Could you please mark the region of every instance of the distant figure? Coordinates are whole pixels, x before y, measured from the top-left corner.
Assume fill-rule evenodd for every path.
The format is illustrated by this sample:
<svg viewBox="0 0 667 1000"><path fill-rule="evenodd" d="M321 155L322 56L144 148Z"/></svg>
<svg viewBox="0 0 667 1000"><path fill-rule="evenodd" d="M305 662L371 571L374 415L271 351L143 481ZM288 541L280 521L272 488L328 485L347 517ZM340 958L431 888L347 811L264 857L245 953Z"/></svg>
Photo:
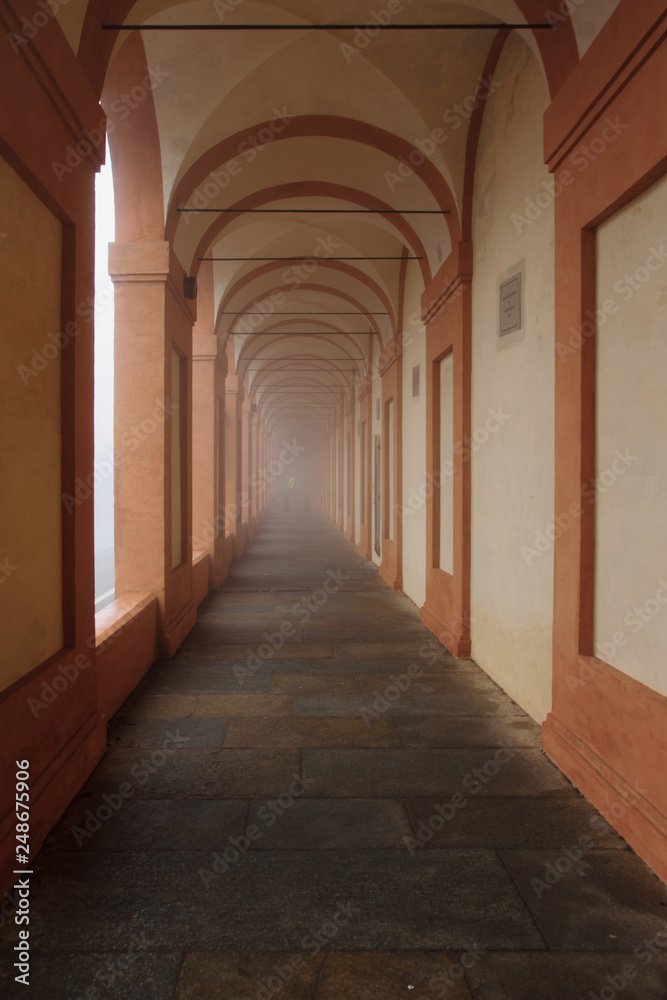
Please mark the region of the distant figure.
<svg viewBox="0 0 667 1000"><path fill-rule="evenodd" d="M291 502L291 498L288 492L284 498L284 511L287 512L290 510ZM291 477L288 482L288 489L293 492L297 486L297 481L295 477Z"/></svg>

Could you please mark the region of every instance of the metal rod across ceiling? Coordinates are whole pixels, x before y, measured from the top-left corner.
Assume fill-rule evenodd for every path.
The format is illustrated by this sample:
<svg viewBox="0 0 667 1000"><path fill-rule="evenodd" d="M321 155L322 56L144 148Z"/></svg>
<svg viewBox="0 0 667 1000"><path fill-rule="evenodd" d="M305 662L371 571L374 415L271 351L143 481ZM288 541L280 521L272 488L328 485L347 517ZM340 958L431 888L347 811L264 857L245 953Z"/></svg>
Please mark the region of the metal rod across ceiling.
<svg viewBox="0 0 667 1000"><path fill-rule="evenodd" d="M244 311L222 311L219 315L260 315L269 317L284 315L294 315L317 316L340 315L359 315L363 316L370 315L390 315L389 312L366 312L358 311L338 312L277 312L273 313Z"/></svg>
<svg viewBox="0 0 667 1000"><path fill-rule="evenodd" d="M364 30L370 25L381 30L417 30L421 31L436 30L530 30L545 29L554 30L555 25L551 23L444 23L418 24L382 24L371 19L368 23L348 24L102 24L102 30L130 31L135 30L162 31L256 31L277 30L281 31L298 30Z"/></svg>
<svg viewBox="0 0 667 1000"><path fill-rule="evenodd" d="M304 214L393 214L416 214L435 215L450 214L450 210L439 209L435 210L401 209L320 209L292 208L286 209L264 208L200 208L178 207L176 212L250 214L256 213L285 214L295 213Z"/></svg>
<svg viewBox="0 0 667 1000"><path fill-rule="evenodd" d="M313 255L305 255L299 256L259 257L199 257L198 260L204 262L210 262L217 261L221 262L280 261L306 261L315 260L319 263L324 263L328 261L352 261L359 260L366 261L415 260L423 260L423 256L406 257L400 256L345 256L321 258L317 258Z"/></svg>

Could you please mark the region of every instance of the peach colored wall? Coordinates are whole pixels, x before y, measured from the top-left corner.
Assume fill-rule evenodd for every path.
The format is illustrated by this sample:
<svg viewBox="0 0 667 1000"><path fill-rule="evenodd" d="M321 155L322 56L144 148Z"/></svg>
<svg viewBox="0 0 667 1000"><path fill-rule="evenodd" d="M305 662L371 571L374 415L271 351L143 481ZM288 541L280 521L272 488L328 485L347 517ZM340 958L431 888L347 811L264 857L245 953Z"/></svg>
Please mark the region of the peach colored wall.
<svg viewBox="0 0 667 1000"><path fill-rule="evenodd" d="M62 226L4 159L0 159L0 188L3 204L2 233L0 237L0 350L2 357L0 372L0 442L2 487L0 494L0 619L3 623L0 659L0 690L10 685L63 647L62 594L61 409L61 362L59 338L66 335L61 329L61 282Z"/></svg>
<svg viewBox="0 0 667 1000"><path fill-rule="evenodd" d="M104 718L108 719L115 713L142 678L156 657L156 639L158 628L158 601L154 594L129 594L115 602L96 615L96 645L95 654L98 683L98 703Z"/></svg>
<svg viewBox="0 0 667 1000"><path fill-rule="evenodd" d="M210 559L207 554L201 554L194 560L192 569L193 589L193 598L196 605L198 606L208 593L209 589Z"/></svg>

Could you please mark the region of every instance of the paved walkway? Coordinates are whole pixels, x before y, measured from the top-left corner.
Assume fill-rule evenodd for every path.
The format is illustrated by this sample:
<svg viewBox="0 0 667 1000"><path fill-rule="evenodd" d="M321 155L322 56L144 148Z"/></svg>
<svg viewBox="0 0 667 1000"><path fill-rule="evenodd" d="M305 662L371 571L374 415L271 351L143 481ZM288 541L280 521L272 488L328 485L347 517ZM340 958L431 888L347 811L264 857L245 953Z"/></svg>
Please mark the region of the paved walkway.
<svg viewBox="0 0 667 1000"><path fill-rule="evenodd" d="M455 660L421 624L414 604L391 591L321 515L273 513L224 586L202 605L199 623L173 661L158 663L111 723L109 752L68 811L38 858L31 927L33 972L31 990L8 989L31 1000L273 1000L614 1000L658 1000L667 996L667 891L540 751L539 728L471 661ZM17 929L12 924L0 933L4 948L15 943Z"/></svg>

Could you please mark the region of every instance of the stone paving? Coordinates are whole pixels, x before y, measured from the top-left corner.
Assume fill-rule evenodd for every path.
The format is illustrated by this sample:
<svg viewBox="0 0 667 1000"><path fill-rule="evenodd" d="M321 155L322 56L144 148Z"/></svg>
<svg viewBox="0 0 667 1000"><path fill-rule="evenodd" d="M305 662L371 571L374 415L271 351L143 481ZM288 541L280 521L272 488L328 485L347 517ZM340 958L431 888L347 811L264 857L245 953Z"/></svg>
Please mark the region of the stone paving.
<svg viewBox="0 0 667 1000"><path fill-rule="evenodd" d="M32 972L30 989L21 994L11 967L17 929L11 922L1 929L0 992L43 1000L433 1000L655 1000L667 997L667 890L541 752L539 727L471 661L455 659L420 622L415 604L384 586L378 575L321 515L273 513L223 586L202 604L198 624L172 661L156 663L110 724L108 753L65 814L36 860L31 919Z"/></svg>

